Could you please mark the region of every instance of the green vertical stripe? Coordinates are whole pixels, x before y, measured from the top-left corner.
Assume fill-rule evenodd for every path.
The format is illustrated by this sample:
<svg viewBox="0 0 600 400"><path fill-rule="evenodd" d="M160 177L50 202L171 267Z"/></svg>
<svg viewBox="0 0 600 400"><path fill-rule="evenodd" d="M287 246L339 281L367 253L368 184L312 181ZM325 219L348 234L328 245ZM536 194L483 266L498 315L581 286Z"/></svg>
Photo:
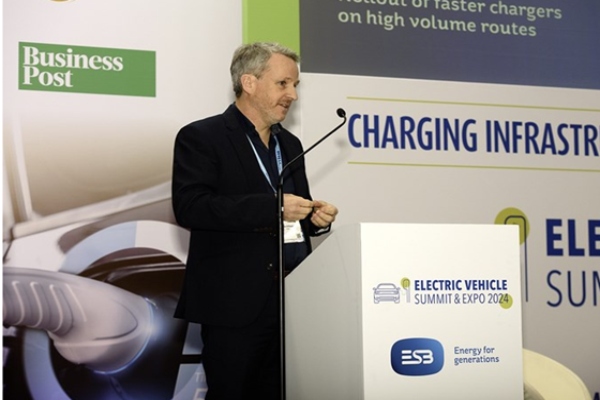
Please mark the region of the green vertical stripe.
<svg viewBox="0 0 600 400"><path fill-rule="evenodd" d="M299 53L300 49L299 14L299 0L243 0L242 6L243 20L243 42L248 43L258 41L266 41L277 42L290 48Z"/></svg>

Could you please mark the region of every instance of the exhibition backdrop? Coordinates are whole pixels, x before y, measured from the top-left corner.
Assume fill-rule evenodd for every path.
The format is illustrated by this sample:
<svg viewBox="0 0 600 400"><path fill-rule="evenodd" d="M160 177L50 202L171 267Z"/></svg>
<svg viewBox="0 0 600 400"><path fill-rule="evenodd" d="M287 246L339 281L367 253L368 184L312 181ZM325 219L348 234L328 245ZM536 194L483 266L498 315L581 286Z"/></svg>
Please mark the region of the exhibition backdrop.
<svg viewBox="0 0 600 400"><path fill-rule="evenodd" d="M180 285L188 233L175 225L170 208L170 175L173 140L178 129L187 122L223 111L233 99L228 72L231 53L243 41L275 39L302 53L300 99L285 125L299 134L306 148L340 122L335 110L344 107L349 123L306 157L313 196L335 203L341 210L336 227L357 222L517 224L521 232L524 346L558 360L578 374L599 400L600 364L600 207L600 54L598 50L600 3L593 1L562 1L330 0L215 2L180 0L174 2L11 0L4 2L3 92L4 394L6 399L204 398L199 327L170 318ZM138 349L136 357L125 360L121 354L105 357L124 347Z"/></svg>
<svg viewBox="0 0 600 400"><path fill-rule="evenodd" d="M600 389L600 131L600 53L598 49L600 3L585 1L460 1L432 0L329 1L301 0L300 5L302 69L301 124L304 144L312 143L339 121L334 112L340 106L349 114L347 127L307 157L313 194L331 201L340 207L339 225L357 222L476 223L518 224L521 228L524 346L558 360L582 377L597 400Z"/></svg>
<svg viewBox="0 0 600 400"><path fill-rule="evenodd" d="M12 0L4 2L3 27L3 140L3 236L4 374L3 399L203 399L206 387L200 361L201 344L199 328L171 318L180 287L187 245L187 232L176 226L171 212L170 183L173 141L179 128L190 121L225 110L233 98L228 70L232 52L242 41L242 6L240 2L170 1L90 1Z"/></svg>

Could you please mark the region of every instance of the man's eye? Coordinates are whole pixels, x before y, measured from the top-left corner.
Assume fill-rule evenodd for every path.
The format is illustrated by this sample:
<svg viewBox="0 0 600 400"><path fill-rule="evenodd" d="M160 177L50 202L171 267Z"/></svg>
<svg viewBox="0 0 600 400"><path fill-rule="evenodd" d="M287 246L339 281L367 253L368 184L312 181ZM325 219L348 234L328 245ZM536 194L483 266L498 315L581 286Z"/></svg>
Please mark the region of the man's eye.
<svg viewBox="0 0 600 400"><path fill-rule="evenodd" d="M280 81L279 84L280 86L285 87L287 86L287 82L285 81Z"/></svg>

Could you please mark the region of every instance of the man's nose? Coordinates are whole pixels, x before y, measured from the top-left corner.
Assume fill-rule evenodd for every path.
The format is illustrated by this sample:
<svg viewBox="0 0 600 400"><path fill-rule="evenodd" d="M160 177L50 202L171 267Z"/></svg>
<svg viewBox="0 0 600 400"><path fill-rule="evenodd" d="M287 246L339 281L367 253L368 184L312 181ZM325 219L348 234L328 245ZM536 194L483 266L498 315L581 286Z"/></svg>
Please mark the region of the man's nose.
<svg viewBox="0 0 600 400"><path fill-rule="evenodd" d="M297 88L293 86L291 86L289 87L287 95L294 101L296 101L298 99L298 95Z"/></svg>

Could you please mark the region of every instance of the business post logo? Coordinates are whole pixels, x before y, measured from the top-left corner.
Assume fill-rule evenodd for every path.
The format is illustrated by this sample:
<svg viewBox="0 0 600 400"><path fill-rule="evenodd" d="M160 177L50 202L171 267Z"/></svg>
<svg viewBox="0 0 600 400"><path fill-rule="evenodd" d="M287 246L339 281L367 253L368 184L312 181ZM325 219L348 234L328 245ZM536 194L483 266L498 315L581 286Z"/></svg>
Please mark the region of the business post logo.
<svg viewBox="0 0 600 400"><path fill-rule="evenodd" d="M442 345L438 340L427 338L409 338L395 342L391 349L391 365L393 370L400 375L417 376L431 375L440 372L444 365L444 350Z"/></svg>
<svg viewBox="0 0 600 400"><path fill-rule="evenodd" d="M123 95L132 96L156 97L156 53L152 51L78 46L24 42L19 42L19 89L23 90Z"/></svg>

